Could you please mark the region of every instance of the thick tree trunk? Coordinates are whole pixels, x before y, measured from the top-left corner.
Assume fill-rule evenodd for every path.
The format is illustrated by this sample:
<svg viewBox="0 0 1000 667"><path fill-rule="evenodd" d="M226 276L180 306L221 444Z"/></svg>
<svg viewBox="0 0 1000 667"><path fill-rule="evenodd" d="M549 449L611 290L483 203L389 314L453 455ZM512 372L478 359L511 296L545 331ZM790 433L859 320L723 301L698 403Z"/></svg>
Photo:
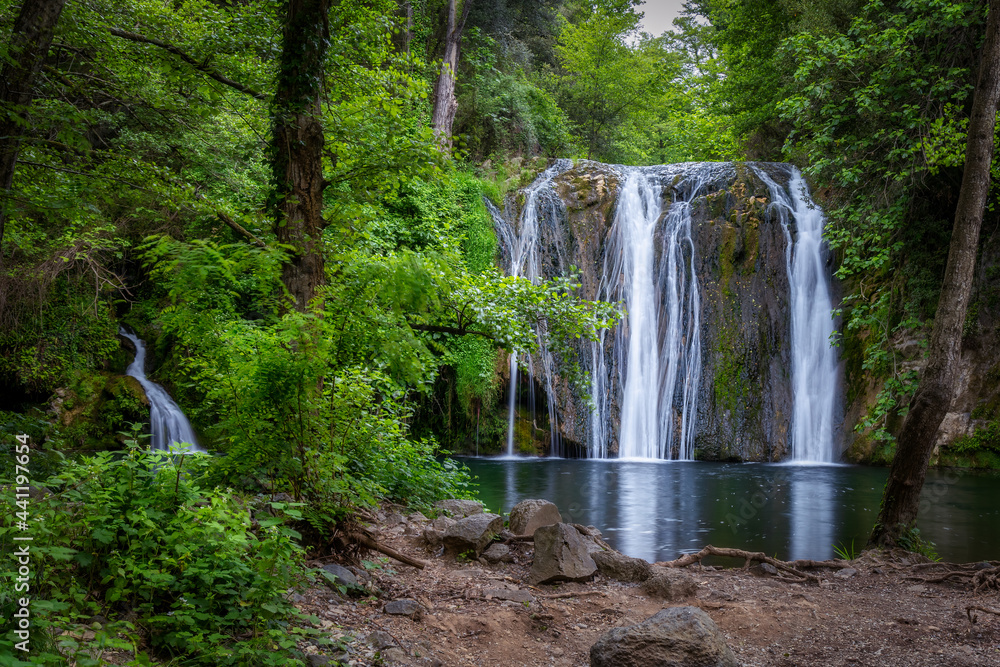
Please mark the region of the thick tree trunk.
<svg viewBox="0 0 1000 667"><path fill-rule="evenodd" d="M323 62L329 43L329 19L330 0L288 0L273 113L272 164L275 192L274 218L277 242L290 247L290 257L283 267L282 280L293 299L297 310L305 311L325 280L323 252L323 198L324 184L322 160L324 137L320 105L324 77Z"/></svg>
<svg viewBox="0 0 1000 667"><path fill-rule="evenodd" d="M455 95L455 76L460 53L461 40L465 25L473 0L465 0L460 21L456 21L458 0L449 0L445 50L440 74L436 82L434 90L432 124L435 136L440 145L450 149L452 144L452 128L458 104Z"/></svg>
<svg viewBox="0 0 1000 667"><path fill-rule="evenodd" d="M968 135L964 171L946 269L930 342L928 364L921 377L919 390L912 400L897 441L898 445L885 489L879 516L869 540L869 544L889 547L896 545L902 531L913 524L917 515L920 495L939 427L952 401L955 372L960 359L962 334L977 256L979 235L988 194L997 108L1000 97L1000 0L990 0L986 39L983 48Z"/></svg>
<svg viewBox="0 0 1000 667"><path fill-rule="evenodd" d="M15 119L24 117L27 106L33 98L33 80L41 68L52 41L55 28L66 0L25 0L15 22L9 42L9 55L13 61L5 63L0 71L0 190L10 193L24 126ZM0 208L0 266L2 266L2 247L6 218L7 201Z"/></svg>

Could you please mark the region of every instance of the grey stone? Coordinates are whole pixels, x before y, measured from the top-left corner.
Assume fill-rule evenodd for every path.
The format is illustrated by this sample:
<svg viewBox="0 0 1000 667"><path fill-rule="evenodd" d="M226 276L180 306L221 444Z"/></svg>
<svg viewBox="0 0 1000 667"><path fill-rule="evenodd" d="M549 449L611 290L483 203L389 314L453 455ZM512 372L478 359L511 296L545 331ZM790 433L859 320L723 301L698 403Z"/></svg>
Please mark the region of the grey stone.
<svg viewBox="0 0 1000 667"><path fill-rule="evenodd" d="M483 513L483 507L481 503L472 500L456 499L447 499L435 503L433 507L444 513L455 518L462 518L477 514Z"/></svg>
<svg viewBox="0 0 1000 667"><path fill-rule="evenodd" d="M676 601L694 594L697 590L697 584L691 576L682 570L672 568L654 567L651 571L651 576L643 582L642 589L644 593L653 597L658 597L670 601Z"/></svg>
<svg viewBox="0 0 1000 667"><path fill-rule="evenodd" d="M600 573L608 578L624 582L644 582L652 576L652 567L646 560L629 557L616 551L607 551L603 550L590 554L596 564Z"/></svg>
<svg viewBox="0 0 1000 667"><path fill-rule="evenodd" d="M499 543L493 543L483 553L483 557L488 563L493 564L501 562L511 562L513 558L507 545Z"/></svg>
<svg viewBox="0 0 1000 667"><path fill-rule="evenodd" d="M529 579L534 584L561 581L588 581L597 571L597 566L588 551L586 541L573 526L563 523L558 523L553 525L540 527L534 533L534 557Z"/></svg>
<svg viewBox="0 0 1000 667"><path fill-rule="evenodd" d="M381 657L386 664L406 664L410 662L410 656L403 650L397 647L392 647L380 652Z"/></svg>
<svg viewBox="0 0 1000 667"><path fill-rule="evenodd" d="M848 579L853 577L858 574L858 570L851 568L843 568L834 573L833 577L844 579Z"/></svg>
<svg viewBox="0 0 1000 667"><path fill-rule="evenodd" d="M407 520L414 523L420 522L425 523L428 521L428 518L420 512L414 512L407 517Z"/></svg>
<svg viewBox="0 0 1000 667"><path fill-rule="evenodd" d="M777 568L770 564L765 562L761 562L751 568L750 567L750 572L758 576L776 576L780 573Z"/></svg>
<svg viewBox="0 0 1000 667"><path fill-rule="evenodd" d="M533 535L537 528L562 522L562 518L556 505L546 500L533 499L521 501L512 508L509 517L509 530L516 535Z"/></svg>
<svg viewBox="0 0 1000 667"><path fill-rule="evenodd" d="M358 587L359 583L357 578L351 571L344 567L336 564L326 564L322 569L336 579L336 583L341 585Z"/></svg>
<svg viewBox="0 0 1000 667"><path fill-rule="evenodd" d="M596 667L739 667L737 660L718 627L704 611L695 607L676 607L662 610L650 618L636 625L612 629L600 637L590 650L590 666Z"/></svg>
<svg viewBox="0 0 1000 667"><path fill-rule="evenodd" d="M307 660L309 667L323 667L332 664L330 658L326 656L315 654L310 654L307 656Z"/></svg>
<svg viewBox="0 0 1000 667"><path fill-rule="evenodd" d="M483 597L511 601L519 603L532 602L535 600L528 591L516 589L488 588L483 591Z"/></svg>
<svg viewBox="0 0 1000 667"><path fill-rule="evenodd" d="M502 529L504 520L498 515L480 513L469 516L459 520L445 531L442 541L447 552L458 555L472 552L477 558Z"/></svg>
<svg viewBox="0 0 1000 667"><path fill-rule="evenodd" d="M385 614L395 615L408 616L414 619L419 619L422 615L423 610L421 604L412 599L403 598L387 602L384 608Z"/></svg>
<svg viewBox="0 0 1000 667"><path fill-rule="evenodd" d="M386 632L379 630L377 630L368 635L366 639L367 643L377 650L381 650L387 647L396 645L396 642L391 635Z"/></svg>
<svg viewBox="0 0 1000 667"><path fill-rule="evenodd" d="M442 516L435 519L430 525L435 529L442 532L446 531L450 527L456 523L456 520L446 516Z"/></svg>
<svg viewBox="0 0 1000 667"><path fill-rule="evenodd" d="M443 531L437 530L430 525L423 530L423 537L428 546L432 548L435 548L441 545L444 535Z"/></svg>

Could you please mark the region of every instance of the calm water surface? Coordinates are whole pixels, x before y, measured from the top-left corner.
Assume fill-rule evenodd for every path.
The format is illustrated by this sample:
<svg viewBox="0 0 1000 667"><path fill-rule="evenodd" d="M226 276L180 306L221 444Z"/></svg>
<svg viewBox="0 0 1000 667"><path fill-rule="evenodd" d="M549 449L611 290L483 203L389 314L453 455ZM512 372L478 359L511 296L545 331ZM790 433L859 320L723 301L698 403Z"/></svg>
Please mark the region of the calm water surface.
<svg viewBox="0 0 1000 667"><path fill-rule="evenodd" d="M551 459L504 460L466 457L463 461L479 479L479 495L490 510L506 512L521 499L542 498L556 503L566 521L597 526L611 545L629 555L652 561L674 559L681 553L695 551L708 544L763 551L785 559L834 557L834 545L863 545L877 513L888 469L853 466L806 466L767 464L732 464L697 462L646 462ZM1000 558L1000 508L997 475L933 470L928 474L918 525L922 536L936 543L937 552L946 560L957 562Z"/></svg>

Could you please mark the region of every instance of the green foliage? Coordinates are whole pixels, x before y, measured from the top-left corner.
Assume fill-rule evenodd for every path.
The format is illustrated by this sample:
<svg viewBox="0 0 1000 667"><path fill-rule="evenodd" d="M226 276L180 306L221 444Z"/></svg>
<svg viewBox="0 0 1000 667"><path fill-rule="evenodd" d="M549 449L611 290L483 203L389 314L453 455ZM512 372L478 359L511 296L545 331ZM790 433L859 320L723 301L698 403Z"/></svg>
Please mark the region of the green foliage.
<svg viewBox="0 0 1000 667"><path fill-rule="evenodd" d="M156 656L181 658L190 664L221 665L295 665L296 612L286 598L290 589L303 581L302 553L280 515L295 519L296 509L277 507L277 516L259 515L253 525L246 505L228 492L206 489L198 482L210 464L202 456L173 458L163 453L145 451L134 441L123 457L105 453L66 464L46 485L54 494L31 501L32 531L36 539L32 547L33 637L49 636L51 649L36 656L37 664L61 664L66 658L82 664L98 664L89 650L123 649L136 651L147 644ZM93 618L100 617L95 640L84 643L80 637ZM0 529L0 537L10 550L14 527ZM14 604L8 592L1 602L6 608ZM14 503L11 493L4 502Z"/></svg>
<svg viewBox="0 0 1000 667"><path fill-rule="evenodd" d="M560 61L560 72L553 83L557 98L568 113L587 158L614 160L614 144L632 113L641 111L652 104L664 91L667 83L678 71L678 59L664 48L662 40L638 35L639 16L631 6L620 8L595 4L578 23L564 23L555 51ZM629 41L639 37L639 44L633 47Z"/></svg>
<svg viewBox="0 0 1000 667"><path fill-rule="evenodd" d="M853 538L848 546L845 542L834 546L834 552L839 559L846 560L855 560L860 554L860 552L856 546Z"/></svg>
<svg viewBox="0 0 1000 667"><path fill-rule="evenodd" d="M936 544L920 536L920 530L911 526L904 526L900 525L900 533L897 540L898 546L908 551L920 554L928 558L933 561L940 561L941 557L936 553Z"/></svg>

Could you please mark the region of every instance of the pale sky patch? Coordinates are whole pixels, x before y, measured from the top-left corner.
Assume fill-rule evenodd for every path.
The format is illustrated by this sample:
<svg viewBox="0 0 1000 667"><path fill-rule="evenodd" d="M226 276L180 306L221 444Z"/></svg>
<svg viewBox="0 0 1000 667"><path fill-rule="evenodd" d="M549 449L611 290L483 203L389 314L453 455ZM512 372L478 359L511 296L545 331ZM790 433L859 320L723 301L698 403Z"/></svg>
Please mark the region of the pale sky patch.
<svg viewBox="0 0 1000 667"><path fill-rule="evenodd" d="M642 21L642 29L646 32L656 36L672 29L672 22L682 11L683 0L646 0L639 8L645 15Z"/></svg>

